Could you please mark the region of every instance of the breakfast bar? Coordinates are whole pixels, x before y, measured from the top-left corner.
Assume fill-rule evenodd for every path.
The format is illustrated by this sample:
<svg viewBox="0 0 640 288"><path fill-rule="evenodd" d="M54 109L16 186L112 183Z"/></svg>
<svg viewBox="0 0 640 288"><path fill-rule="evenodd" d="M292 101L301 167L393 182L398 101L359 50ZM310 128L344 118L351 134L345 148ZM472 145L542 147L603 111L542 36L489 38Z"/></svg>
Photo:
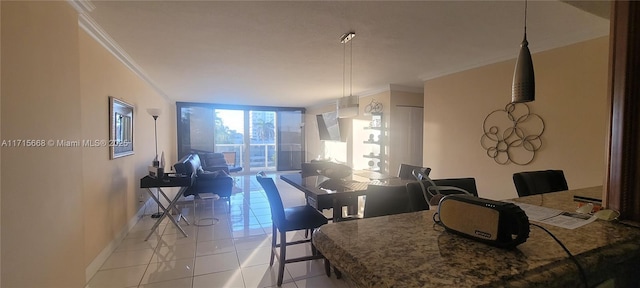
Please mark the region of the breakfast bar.
<svg viewBox="0 0 640 288"><path fill-rule="evenodd" d="M433 221L434 210L424 211L335 223L324 225L313 234L313 243L335 268L347 275L359 287L582 287L582 281L576 265L554 239L540 228L532 226L528 240L511 250L497 248L447 232ZM574 229L567 229L544 224L540 224L554 234L576 258L586 273L589 288L607 281L614 281L616 287L638 287L640 280L636 273L640 270L640 229L612 221L597 220L584 226ZM566 211L575 211L576 203L572 201L575 194L601 194L602 186L529 196L513 200Z"/></svg>

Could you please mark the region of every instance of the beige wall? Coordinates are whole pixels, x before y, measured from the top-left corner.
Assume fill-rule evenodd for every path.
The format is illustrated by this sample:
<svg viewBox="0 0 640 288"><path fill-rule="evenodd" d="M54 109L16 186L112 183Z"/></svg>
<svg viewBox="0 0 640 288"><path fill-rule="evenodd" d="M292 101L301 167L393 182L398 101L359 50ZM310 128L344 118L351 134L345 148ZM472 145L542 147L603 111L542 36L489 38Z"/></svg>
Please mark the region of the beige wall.
<svg viewBox="0 0 640 288"><path fill-rule="evenodd" d="M390 174L395 175L398 171L401 163L421 165L422 156L421 150L422 144L422 123L412 123L410 113L414 113L418 112L406 107L422 107L424 102L424 97L423 93L416 93L391 90L390 105L390 111L387 115L389 119L390 127L388 134L389 155L388 170Z"/></svg>
<svg viewBox="0 0 640 288"><path fill-rule="evenodd" d="M85 250L84 265L89 265L107 244L119 235L128 221L134 217L141 206L140 196L147 200L147 193L139 188L139 179L144 176L155 155L153 119L147 112L147 108L160 108L163 112L158 118L158 153L165 152L166 162L170 164L176 161L175 133L175 105L169 103L138 77L84 31L79 29L80 63L80 83L82 127L83 139L104 139L108 133L108 96L113 96L135 106L134 115L134 155L110 160L108 147L91 147L82 149L82 164L84 172L82 180L83 206L91 209L84 209L84 224Z"/></svg>
<svg viewBox="0 0 640 288"><path fill-rule="evenodd" d="M2 287L81 287L84 283L83 246L82 157L80 148L38 147L3 147L2 172L2 246L1 257L4 264L2 271ZM2 139L81 139L81 101L79 89L78 37L76 12L65 2L2 2L2 92Z"/></svg>
<svg viewBox="0 0 640 288"><path fill-rule="evenodd" d="M423 107L424 101L424 94L420 93L401 91L391 90L390 93L391 93L390 98L390 103L392 107L401 106L410 106Z"/></svg>
<svg viewBox="0 0 640 288"><path fill-rule="evenodd" d="M2 75L1 131L3 139L28 139L91 140L108 138L108 96L115 96L135 105L134 128L134 155L109 161L108 147L52 147L38 148L2 147L1 203L2 263L1 287L84 287L86 268L121 235L140 207L140 196L146 196L138 184L154 154L153 120L146 112L147 108L161 108L164 114L158 119L159 149L165 151L168 164L175 160L175 105L156 93L78 27L78 13L65 2L2 2Z"/></svg>
<svg viewBox="0 0 640 288"><path fill-rule="evenodd" d="M2 203L2 195L1 174L2 176L1 167L3 165L0 165L0 223L2 223L2 215L1 211ZM1 118L1 111L2 87L1 82L2 84L1 78L2 80L1 73L1 56L0 59L0 120ZM2 44L1 30L2 24L1 26L2 20L1 14L2 9L2 5L0 5L0 56L2 53L2 48L1 50ZM0 256L0 285L1 287L2 279L2 260ZM0 229L0 247L2 247L2 229ZM1 158L2 151L0 148L0 163L2 163ZM1 128L0 131L0 139L4 139L2 137ZM0 128L1 126L1 121L0 123Z"/></svg>
<svg viewBox="0 0 640 288"><path fill-rule="evenodd" d="M2 223L2 169L2 165L0 165L0 223ZM2 69L0 68L0 120L2 118ZM2 257L0 257L0 287L2 284ZM0 5L0 31L2 31L2 5ZM0 55L2 55L2 32L0 32ZM0 229L0 247L2 247L2 229ZM2 149L0 149L0 163L2 163ZM2 139L2 129L0 129L0 139ZM0 67L2 66L2 57L0 57Z"/></svg>
<svg viewBox="0 0 640 288"><path fill-rule="evenodd" d="M502 62L426 81L424 107L424 147L423 164L432 168L431 175L435 178L472 176L476 178L480 196L495 199L513 198L517 196L511 179L513 172L548 169L563 169L570 188L579 188L603 184L606 131L606 107L608 60L608 36L564 47L539 53L533 55L536 78L536 101L529 104L532 112L539 114L544 120L546 127L543 137L543 145L533 162L528 166L508 165L499 165L489 158L480 144L483 120L491 111L503 108L510 100L510 90L515 60Z"/></svg>

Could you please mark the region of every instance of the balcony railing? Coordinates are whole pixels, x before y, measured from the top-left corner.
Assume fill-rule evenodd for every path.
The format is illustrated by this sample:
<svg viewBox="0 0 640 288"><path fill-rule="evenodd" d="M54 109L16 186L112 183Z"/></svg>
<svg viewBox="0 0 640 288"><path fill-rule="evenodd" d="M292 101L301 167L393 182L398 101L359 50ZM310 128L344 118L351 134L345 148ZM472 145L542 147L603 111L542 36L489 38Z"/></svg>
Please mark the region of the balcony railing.
<svg viewBox="0 0 640 288"><path fill-rule="evenodd" d="M276 170L276 144L250 144L249 165L250 169L244 169L246 172L264 170ZM236 152L237 157L236 162L237 160L236 166L244 166L246 154L244 152L244 144L215 144L215 152Z"/></svg>

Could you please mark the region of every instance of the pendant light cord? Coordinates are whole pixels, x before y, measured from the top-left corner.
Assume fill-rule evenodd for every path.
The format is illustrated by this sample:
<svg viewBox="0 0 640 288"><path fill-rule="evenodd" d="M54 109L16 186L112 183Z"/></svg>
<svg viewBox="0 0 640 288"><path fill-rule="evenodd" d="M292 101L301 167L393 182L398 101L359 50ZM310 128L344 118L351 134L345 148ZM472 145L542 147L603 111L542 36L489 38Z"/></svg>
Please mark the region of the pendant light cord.
<svg viewBox="0 0 640 288"><path fill-rule="evenodd" d="M343 97L346 97L345 91L346 89L346 47L347 43L344 43L343 46ZM350 97L352 94L352 86L353 56L353 51L352 42L350 41L349 40L350 44L350 90Z"/></svg>
<svg viewBox="0 0 640 288"><path fill-rule="evenodd" d="M343 98L347 97L346 96L346 48L347 42L351 41L356 34L353 32L348 32L341 37L341 42L343 45ZM352 96L353 64L353 43L350 43L350 73L349 77L350 85L350 91L349 89L350 96Z"/></svg>
<svg viewBox="0 0 640 288"><path fill-rule="evenodd" d="M351 42L350 47L350 96L352 96L352 84L353 60L353 43L354 42L350 41Z"/></svg>
<svg viewBox="0 0 640 288"><path fill-rule="evenodd" d="M345 97L346 83L346 79L345 81L346 75L346 43L343 43L343 95L341 96Z"/></svg>
<svg viewBox="0 0 640 288"><path fill-rule="evenodd" d="M527 18L527 10L528 4L527 0L525 0L525 7L524 24L524 34L526 35Z"/></svg>

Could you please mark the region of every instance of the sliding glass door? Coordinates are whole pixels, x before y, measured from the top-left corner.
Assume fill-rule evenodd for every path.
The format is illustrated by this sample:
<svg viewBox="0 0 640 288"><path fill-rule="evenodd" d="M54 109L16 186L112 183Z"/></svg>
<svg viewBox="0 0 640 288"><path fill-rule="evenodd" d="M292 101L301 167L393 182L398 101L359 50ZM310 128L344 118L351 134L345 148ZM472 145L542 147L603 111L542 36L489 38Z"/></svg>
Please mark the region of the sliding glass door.
<svg viewBox="0 0 640 288"><path fill-rule="evenodd" d="M191 152L214 152L214 143L215 117L214 109L210 107L194 106L177 107L178 123L177 128L178 136L178 157L180 158Z"/></svg>
<svg viewBox="0 0 640 288"><path fill-rule="evenodd" d="M276 170L276 123L276 114L274 111L260 110L248 110L250 122L249 133L250 137L249 142L250 166L249 166L252 171Z"/></svg>
<svg viewBox="0 0 640 288"><path fill-rule="evenodd" d="M179 158L191 152L236 152L235 165L244 167L243 172L252 173L259 171L268 171L299 170L304 159L304 131L303 126L304 108L258 107L219 105L179 102L177 106L178 124L178 152Z"/></svg>
<svg viewBox="0 0 640 288"><path fill-rule="evenodd" d="M278 149L277 158L277 171L296 170L300 170L304 155L304 125L303 127L304 113L301 111L280 111L276 114L278 115L277 128Z"/></svg>
<svg viewBox="0 0 640 288"><path fill-rule="evenodd" d="M244 144L246 142L244 138L245 132L244 118L245 111L241 110L219 109L214 109L214 119L215 123L214 136L214 152L234 152L235 156L232 163L227 164L244 167L243 162L246 154Z"/></svg>

